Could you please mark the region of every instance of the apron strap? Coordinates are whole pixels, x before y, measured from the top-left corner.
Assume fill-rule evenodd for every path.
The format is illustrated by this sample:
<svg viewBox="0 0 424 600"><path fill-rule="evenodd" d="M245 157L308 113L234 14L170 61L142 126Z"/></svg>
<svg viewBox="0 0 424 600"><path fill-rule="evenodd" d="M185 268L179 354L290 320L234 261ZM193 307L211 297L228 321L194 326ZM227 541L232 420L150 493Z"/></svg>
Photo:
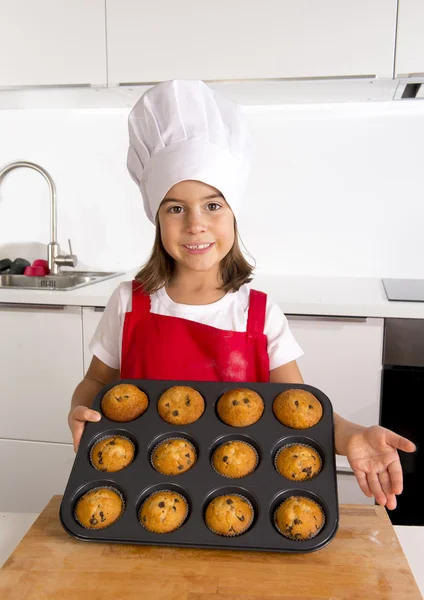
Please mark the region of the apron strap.
<svg viewBox="0 0 424 600"><path fill-rule="evenodd" d="M266 308L267 296L265 293L251 289L253 290L250 290L247 329L247 333L251 335L263 334L265 324Z"/></svg>
<svg viewBox="0 0 424 600"><path fill-rule="evenodd" d="M132 308L131 312L138 315L151 313L150 312L151 303L149 295L144 294L143 288L139 281L133 280L132 283Z"/></svg>

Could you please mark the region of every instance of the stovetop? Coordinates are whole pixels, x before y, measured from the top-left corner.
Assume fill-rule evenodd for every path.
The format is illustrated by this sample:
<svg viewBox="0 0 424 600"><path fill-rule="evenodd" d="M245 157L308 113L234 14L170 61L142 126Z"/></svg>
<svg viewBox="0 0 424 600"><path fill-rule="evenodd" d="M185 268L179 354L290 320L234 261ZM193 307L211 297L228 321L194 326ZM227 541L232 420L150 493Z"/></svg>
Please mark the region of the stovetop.
<svg viewBox="0 0 424 600"><path fill-rule="evenodd" d="M393 301L420 302L424 302L424 279L406 279L384 278L382 280L388 300Z"/></svg>

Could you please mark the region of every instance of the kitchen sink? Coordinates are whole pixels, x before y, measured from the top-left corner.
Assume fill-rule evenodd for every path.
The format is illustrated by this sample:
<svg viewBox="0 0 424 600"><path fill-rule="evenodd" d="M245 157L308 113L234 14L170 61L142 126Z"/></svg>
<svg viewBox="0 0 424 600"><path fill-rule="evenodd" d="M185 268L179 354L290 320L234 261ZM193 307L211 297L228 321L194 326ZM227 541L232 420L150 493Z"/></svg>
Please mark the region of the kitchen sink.
<svg viewBox="0 0 424 600"><path fill-rule="evenodd" d="M124 274L120 272L69 271L57 275L35 276L31 276L8 274L4 274L0 275L0 289L5 288L40 290L55 290L64 291L71 290L103 281Z"/></svg>

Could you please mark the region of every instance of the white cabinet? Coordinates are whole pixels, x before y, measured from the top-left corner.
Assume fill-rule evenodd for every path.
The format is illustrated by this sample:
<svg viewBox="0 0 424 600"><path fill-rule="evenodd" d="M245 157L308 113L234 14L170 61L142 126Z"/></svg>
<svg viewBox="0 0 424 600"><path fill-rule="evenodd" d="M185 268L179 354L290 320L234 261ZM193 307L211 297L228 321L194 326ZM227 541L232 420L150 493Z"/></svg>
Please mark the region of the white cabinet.
<svg viewBox="0 0 424 600"><path fill-rule="evenodd" d="M21 441L0 439L0 471L1 475L0 496L0 512L25 512L30 513L41 512L53 495L63 494L68 480L75 456L72 445Z"/></svg>
<svg viewBox="0 0 424 600"><path fill-rule="evenodd" d="M106 85L106 53L104 0L24 0L0 0L0 86L58 85L63 84L87 84Z"/></svg>
<svg viewBox="0 0 424 600"><path fill-rule="evenodd" d="M1 370L0 419L0 438L8 438L57 442L71 442L72 438L68 426L67 420L72 394L83 375L81 307L10 305L0 304L0 366Z"/></svg>
<svg viewBox="0 0 424 600"><path fill-rule="evenodd" d="M93 356L88 347L89 344L93 336L104 311L104 307L83 307L82 311L83 327L83 351L84 375L85 375L90 365L92 357Z"/></svg>
<svg viewBox="0 0 424 600"><path fill-rule="evenodd" d="M399 7L396 49L395 74L397 77L417 74L424 75L424 2L421 0L399 0Z"/></svg>
<svg viewBox="0 0 424 600"><path fill-rule="evenodd" d="M288 316L290 328L305 354L297 361L305 382L322 390L329 398L332 403L334 411L346 419L365 426L379 424L379 417L384 319L372 318L297 316Z"/></svg>
<svg viewBox="0 0 424 600"><path fill-rule="evenodd" d="M370 498L363 493L358 484L355 475L352 473L337 473L338 499L340 504L375 504L374 497Z"/></svg>
<svg viewBox="0 0 424 600"><path fill-rule="evenodd" d="M108 71L109 84L128 83L145 83L177 78L199 78L207 80L231 79L363 76L392 77L396 24L396 0L303 0L295 2L291 0L266 0L260 3L237 0L220 0L207 4L193 0L159 0L153 3L146 0L106 0L107 23Z"/></svg>

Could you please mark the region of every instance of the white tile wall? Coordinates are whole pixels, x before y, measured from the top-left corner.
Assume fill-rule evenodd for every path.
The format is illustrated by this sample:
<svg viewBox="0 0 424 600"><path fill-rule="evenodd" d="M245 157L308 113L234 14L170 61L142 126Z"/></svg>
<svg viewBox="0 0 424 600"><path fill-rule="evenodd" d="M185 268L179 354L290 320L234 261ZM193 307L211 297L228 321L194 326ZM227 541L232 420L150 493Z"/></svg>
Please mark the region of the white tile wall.
<svg viewBox="0 0 424 600"><path fill-rule="evenodd" d="M245 246L256 259L259 273L424 277L424 238L421 234L424 221L424 204L422 200L422 141L424 137L424 101L402 101L328 105L244 107L247 121L255 142L255 160L240 227ZM144 216L140 196L126 169L128 107L74 110L0 110L0 167L18 158L38 162L50 172L57 184L58 202L58 237L65 250L69 236L82 268L117 269L134 269L147 258L153 239L153 228ZM30 259L42 256L49 237L49 206L47 185L35 171L22 170L9 173L0 187L0 257L27 254Z"/></svg>

